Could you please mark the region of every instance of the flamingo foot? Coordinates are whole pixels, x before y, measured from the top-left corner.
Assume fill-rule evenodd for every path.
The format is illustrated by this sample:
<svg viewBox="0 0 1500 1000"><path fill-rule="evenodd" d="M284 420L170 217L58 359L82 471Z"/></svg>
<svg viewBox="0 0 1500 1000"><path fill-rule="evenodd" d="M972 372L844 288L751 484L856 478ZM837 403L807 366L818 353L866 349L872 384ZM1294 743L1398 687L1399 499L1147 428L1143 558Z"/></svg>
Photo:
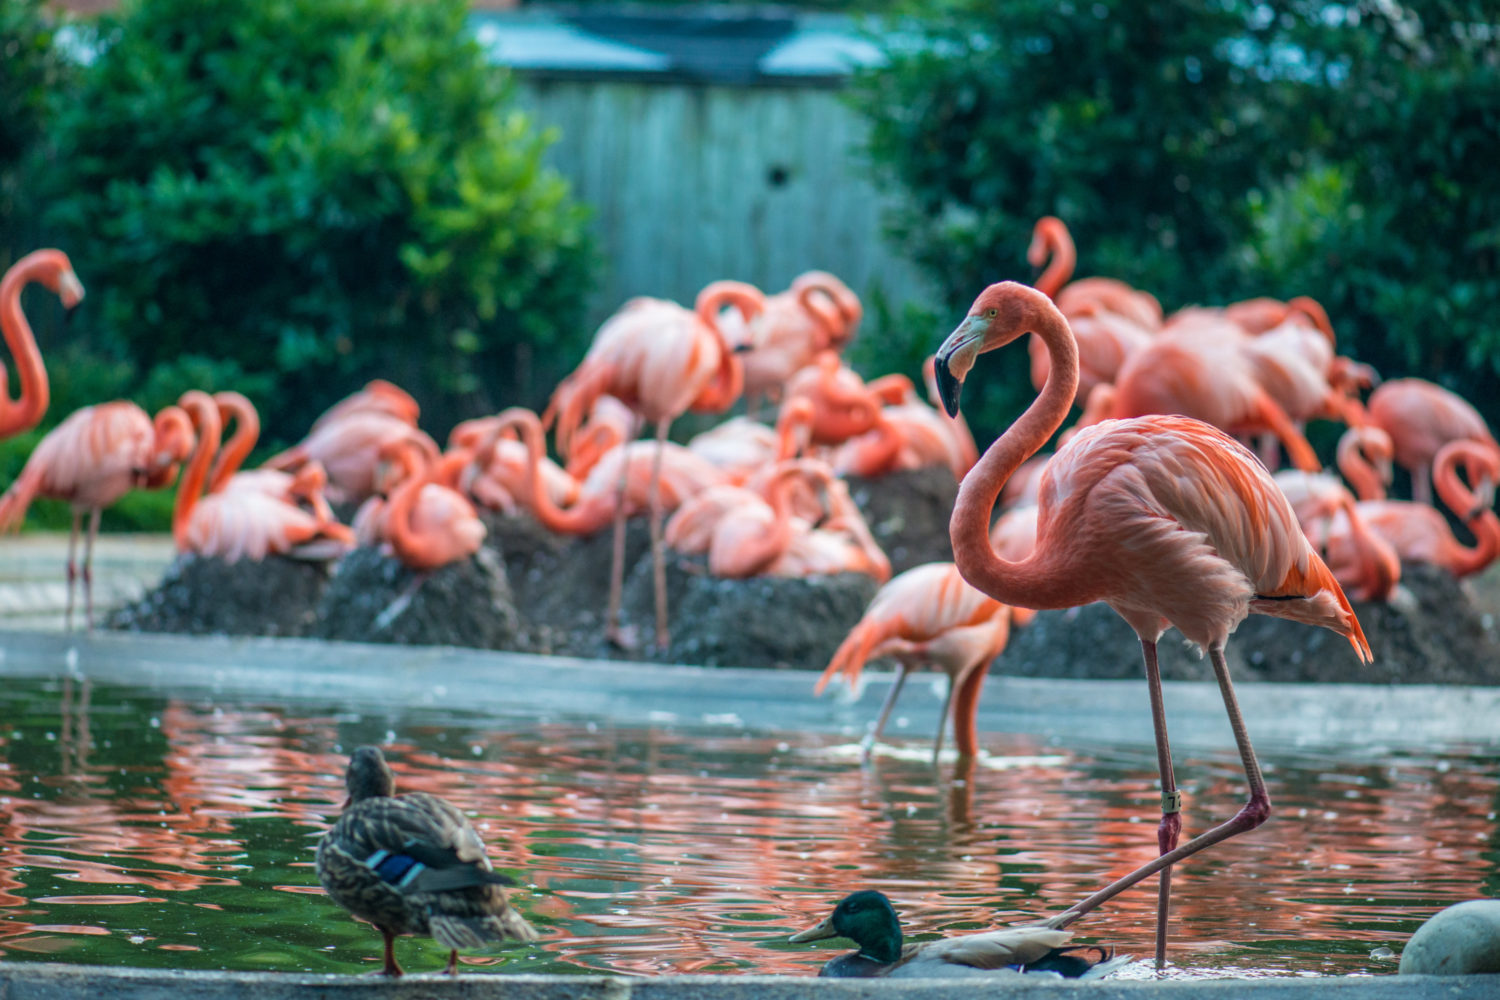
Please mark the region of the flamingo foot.
<svg viewBox="0 0 1500 1000"><path fill-rule="evenodd" d="M639 630L636 626L613 623L606 628L605 637L610 646L624 652L637 652L641 646Z"/></svg>

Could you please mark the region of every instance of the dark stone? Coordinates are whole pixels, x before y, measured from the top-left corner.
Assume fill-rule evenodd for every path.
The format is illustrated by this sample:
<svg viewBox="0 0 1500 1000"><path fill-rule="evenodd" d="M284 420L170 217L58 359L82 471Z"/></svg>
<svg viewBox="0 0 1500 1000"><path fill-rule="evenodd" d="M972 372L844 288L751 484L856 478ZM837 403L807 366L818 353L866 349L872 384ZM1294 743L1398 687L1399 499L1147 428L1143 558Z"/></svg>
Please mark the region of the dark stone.
<svg viewBox="0 0 1500 1000"><path fill-rule="evenodd" d="M158 632L267 636L300 636L308 634L316 618L314 611L331 575L327 563L303 561L273 554L262 561L240 560L231 564L218 557L180 555L167 569L160 583L136 602L113 611L105 623L106 628Z"/></svg>
<svg viewBox="0 0 1500 1000"><path fill-rule="evenodd" d="M422 575L374 548L360 548L344 556L317 605L316 622L309 634L317 638L408 644L454 645L493 649L514 649L518 620L504 566L492 550L484 548L470 558Z"/></svg>
<svg viewBox="0 0 1500 1000"><path fill-rule="evenodd" d="M873 479L850 477L847 481L852 498L863 514L874 538L886 553L896 574L924 563L953 560L949 531L949 522L959 486L947 467L929 467L899 472Z"/></svg>

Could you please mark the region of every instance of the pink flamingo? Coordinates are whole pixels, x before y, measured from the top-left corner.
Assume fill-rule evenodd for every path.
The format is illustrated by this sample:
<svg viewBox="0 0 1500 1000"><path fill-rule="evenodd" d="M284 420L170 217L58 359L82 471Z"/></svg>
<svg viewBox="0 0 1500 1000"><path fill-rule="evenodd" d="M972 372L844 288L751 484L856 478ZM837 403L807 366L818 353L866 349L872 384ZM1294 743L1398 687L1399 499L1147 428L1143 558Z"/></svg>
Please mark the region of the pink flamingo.
<svg viewBox="0 0 1500 1000"><path fill-rule="evenodd" d="M315 420L309 431L314 432L327 425L343 419L355 413L382 413L396 418L413 427L417 425L420 409L415 399L403 389L384 379L375 379L370 381L361 389L333 405Z"/></svg>
<svg viewBox="0 0 1500 1000"><path fill-rule="evenodd" d="M1354 506L1360 518L1369 524L1371 530L1391 545L1402 560L1441 566L1459 578L1484 570L1500 553L1500 521L1490 508L1496 481L1500 478L1500 454L1479 442L1462 439L1450 442L1440 450L1434 464L1434 480L1440 499L1472 531L1477 543L1471 547L1458 542L1444 517L1436 508L1417 502L1386 500L1361 501ZM1334 522L1329 543L1331 565L1350 546L1348 522ZM1461 463L1479 493L1466 488L1457 475Z"/></svg>
<svg viewBox="0 0 1500 1000"><path fill-rule="evenodd" d="M973 757L978 749L976 719L980 688L994 658L1001 654L1009 638L1010 609L967 584L953 563L939 562L920 565L899 574L881 587L857 624L839 646L813 691L819 695L834 676L841 673L852 688L857 682L866 661L887 656L897 660L898 673L882 705L877 720L862 742L862 758L868 761L911 669L932 665L948 674L949 684L933 745L933 764L938 761L950 712L959 755Z"/></svg>
<svg viewBox="0 0 1500 1000"><path fill-rule="evenodd" d="M1473 406L1456 394L1433 383L1418 378L1403 378L1382 383L1367 400L1368 420L1388 433L1393 443L1395 461L1411 474L1413 500L1430 504L1432 499L1431 474L1437 452L1449 441L1464 439L1477 441L1491 448L1500 448L1486 423Z"/></svg>
<svg viewBox="0 0 1500 1000"><path fill-rule="evenodd" d="M810 530L810 525L795 518L792 487L814 467L803 461L789 460L776 464L757 489L727 484L710 487L684 503L667 524L665 536L668 545L685 554L706 554L709 572L718 577L739 579L762 575L788 550L797 534ZM825 466L822 478L830 478Z"/></svg>
<svg viewBox="0 0 1500 1000"><path fill-rule="evenodd" d="M1176 414L1207 422L1230 433L1255 434L1268 431L1281 441L1298 469L1317 472L1322 466L1311 446L1285 410L1258 380L1254 370L1246 364L1242 346L1249 338L1231 325L1232 335L1223 338L1185 330L1163 332L1124 361L1114 385L1100 384L1089 394L1080 426L1088 426L1103 418L1127 418L1158 414Z"/></svg>
<svg viewBox="0 0 1500 1000"><path fill-rule="evenodd" d="M763 314L753 323L735 323L732 316L727 321L739 329L725 329L730 341L750 349L744 358L744 389L747 399L779 401L783 387L792 374L806 366L822 350L841 351L853 337L864 313L859 298L844 282L826 271L809 271L797 277L787 291L768 296Z"/></svg>
<svg viewBox="0 0 1500 1000"><path fill-rule="evenodd" d="M46 434L30 455L19 477L0 498L0 532L18 527L33 499L40 496L69 502L73 513L67 560L68 595L65 616L67 627L71 629L74 583L80 572L74 556L83 513L90 513L81 572L88 627L92 628L92 550L103 508L110 506L132 488L159 488L169 484L171 475L192 449L193 437L187 415L175 407L164 408L154 420L133 402L114 401L81 408Z"/></svg>
<svg viewBox="0 0 1500 1000"><path fill-rule="evenodd" d="M1058 217L1044 216L1037 221L1027 253L1028 262L1034 267L1047 266L1035 283L1036 288L1055 300L1065 315L1071 317L1075 310L1088 307L1111 313L1150 333L1161 327L1163 314L1159 301L1149 293L1138 290L1118 279L1094 277L1069 282L1076 265L1076 247L1065 224Z"/></svg>
<svg viewBox="0 0 1500 1000"><path fill-rule="evenodd" d="M237 436L250 437L258 422L245 416L255 412L249 402L237 393L222 393L214 397L197 390L188 390L179 400L179 406L189 414L198 439L191 460L179 483L173 518L173 535L179 551L220 558L232 564L243 558L258 562L274 554L319 561L335 559L353 547L353 533L335 520L321 494L322 470L315 464L294 476L277 486L265 475L233 486L235 467L250 447L238 443L226 462L217 465L217 486L209 468L221 451L222 409L238 414ZM316 509L311 513L296 504L296 498L305 498Z"/></svg>
<svg viewBox="0 0 1500 1000"><path fill-rule="evenodd" d="M788 547L765 571L765 575L792 577L803 577L851 572L867 575L882 584L891 579L892 568L888 558L875 540L858 508L852 500L846 483L824 472L823 492L828 516L817 526L808 531L795 532Z"/></svg>
<svg viewBox="0 0 1500 1000"><path fill-rule="evenodd" d="M375 473L380 449L390 442L409 439L416 441L429 461L436 461L440 449L429 436L409 423L403 416L384 411L378 407L356 407L343 411L334 419L321 418L303 441L264 462L264 468L292 472L309 462L316 461L326 470L328 482L327 495L334 502L360 502L375 493Z"/></svg>
<svg viewBox="0 0 1500 1000"><path fill-rule="evenodd" d="M1371 529L1358 509L1354 495L1334 476L1324 473L1311 473L1298 470L1281 470L1274 474L1275 482L1290 502L1304 532L1315 548L1325 559L1334 575L1349 596L1362 601L1389 601L1401 577L1400 559L1394 548ZM1334 541L1335 531L1343 537Z"/></svg>
<svg viewBox="0 0 1500 1000"><path fill-rule="evenodd" d="M1348 482L1359 500L1384 500L1393 476L1394 445L1387 433L1372 424L1350 426L1339 439L1336 455L1336 463L1340 472Z"/></svg>
<svg viewBox="0 0 1500 1000"><path fill-rule="evenodd" d="M915 390L911 380L902 375L888 375L867 383L834 352L824 351L817 355L812 363L795 373L787 383L783 406L794 400L805 400L813 409L808 429L811 444L835 446L876 428L880 421L883 406L902 403L913 396Z"/></svg>
<svg viewBox="0 0 1500 1000"><path fill-rule="evenodd" d="M717 281L701 290L691 311L671 301L635 298L602 325L582 363L557 387L543 420L556 419L558 450L566 457L583 414L600 394L613 395L632 408L641 419L655 424L657 444L656 463L650 479L648 505L654 577L657 647L664 649L668 642L665 567L661 536L663 509L660 500L661 463L671 422L688 411L723 412L742 394L743 371L739 358L726 342L718 321L720 310L733 305L748 323L763 311L766 298L755 287L740 282ZM623 574L624 506L622 498L615 521L615 540L607 630L612 641L628 646L619 627L620 580ZM622 465L619 491L623 498L625 487Z"/></svg>
<svg viewBox="0 0 1500 1000"><path fill-rule="evenodd" d="M1139 636L1146 668L1163 793L1159 857L1050 919L1047 925L1062 928L1132 885L1160 871L1156 960L1164 963L1171 864L1261 824L1270 812L1269 798L1234 695L1223 648L1229 633L1251 612L1325 627L1347 638L1363 661L1371 655L1359 624L1339 584L1302 533L1290 504L1251 452L1212 425L1177 416L1156 415L1109 422L1082 431L1054 455L1041 481L1036 546L1029 558L1006 562L994 551L989 538L992 510L1006 480L1063 423L1077 390L1078 349L1065 318L1046 296L1027 286L1006 282L987 287L938 351L937 374L947 410L956 413L961 385L980 353L1000 347L1029 332L1044 339L1051 355L1051 375L1036 401L984 454L961 486L950 525L956 565L969 583L1001 603L1040 609L1065 608L1102 600L1122 615ZM1178 847L1180 798L1172 771L1155 645L1166 628L1173 626L1210 654L1249 784L1249 802L1230 820Z"/></svg>
<svg viewBox="0 0 1500 1000"><path fill-rule="evenodd" d="M460 472L455 484L458 489L486 508L513 515L523 508L529 509L528 477L531 464L531 454L524 443L507 434L498 417L473 418L460 424L449 434L449 452L466 451L475 456ZM544 455L539 458L538 476L552 505L562 508L570 507L578 501L581 483L564 468Z"/></svg>
<svg viewBox="0 0 1500 1000"><path fill-rule="evenodd" d="M84 296L84 290L64 253L54 249L42 249L30 253L15 262L0 279L0 330L15 362L18 379L18 396L9 399L8 381L4 364L0 361L0 439L24 432L39 423L49 404L50 392L47 374L31 328L21 309L20 300L21 291L28 283L39 283L58 296L66 310L74 309Z"/></svg>
<svg viewBox="0 0 1500 1000"><path fill-rule="evenodd" d="M382 450L382 460L397 463L399 484L391 493L383 517L383 533L394 555L407 567L425 573L471 557L479 550L486 536L486 530L473 505L451 485L461 469L469 463L472 456L463 452L446 454L439 462L428 464L424 452L416 442L407 439L389 442Z"/></svg>

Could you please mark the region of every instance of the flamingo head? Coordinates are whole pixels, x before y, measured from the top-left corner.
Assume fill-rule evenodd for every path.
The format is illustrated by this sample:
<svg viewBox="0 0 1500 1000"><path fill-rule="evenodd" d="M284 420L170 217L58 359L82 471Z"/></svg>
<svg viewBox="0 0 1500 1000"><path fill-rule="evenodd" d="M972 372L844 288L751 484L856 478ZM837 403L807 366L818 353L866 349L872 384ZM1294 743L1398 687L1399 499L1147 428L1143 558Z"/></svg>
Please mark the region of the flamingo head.
<svg viewBox="0 0 1500 1000"><path fill-rule="evenodd" d="M1029 313L1030 297L1042 294L1016 282L1001 282L989 286L978 296L964 319L939 347L935 361L935 376L943 406L950 416L956 416L963 382L979 354L1001 347L1029 331Z"/></svg>

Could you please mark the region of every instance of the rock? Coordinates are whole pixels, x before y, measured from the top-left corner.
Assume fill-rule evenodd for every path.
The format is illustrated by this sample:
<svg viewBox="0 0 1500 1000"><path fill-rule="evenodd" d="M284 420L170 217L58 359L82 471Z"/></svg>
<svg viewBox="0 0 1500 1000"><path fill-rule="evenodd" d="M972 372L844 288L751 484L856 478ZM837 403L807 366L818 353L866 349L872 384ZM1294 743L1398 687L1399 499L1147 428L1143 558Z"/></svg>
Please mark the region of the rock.
<svg viewBox="0 0 1500 1000"><path fill-rule="evenodd" d="M838 645L860 617L879 586L869 575L851 573L805 578L759 577L744 580L716 578L708 573L704 558L667 554L667 586L671 641L666 653L651 657L650 644L654 638L654 594L649 554L635 564L626 583L623 620L634 632L643 647L634 657L711 666L740 666L823 670Z"/></svg>
<svg viewBox="0 0 1500 1000"><path fill-rule="evenodd" d="M1500 973L1500 899L1481 899L1455 904L1440 911L1424 923L1411 938L1400 957L1399 974L1455 975Z"/></svg>
<svg viewBox="0 0 1500 1000"><path fill-rule="evenodd" d="M949 523L958 487L950 469L942 466L904 471L873 479L850 476L847 480L852 498L864 516L873 536L891 561L893 576L920 564L937 561L953 561Z"/></svg>
<svg viewBox="0 0 1500 1000"><path fill-rule="evenodd" d="M358 548L341 560L316 609L316 622L310 633L317 638L410 644L454 645L493 649L513 649L519 624L503 564L493 551L483 548L469 559L449 565L422 576L374 548Z"/></svg>
<svg viewBox="0 0 1500 1000"><path fill-rule="evenodd" d="M260 561L242 560L230 563L220 558L188 554L179 556L165 572L160 583L136 602L118 609L107 618L105 628L175 633L271 636L303 636L311 629L319 600L331 577L327 563L303 561L274 555Z"/></svg>

